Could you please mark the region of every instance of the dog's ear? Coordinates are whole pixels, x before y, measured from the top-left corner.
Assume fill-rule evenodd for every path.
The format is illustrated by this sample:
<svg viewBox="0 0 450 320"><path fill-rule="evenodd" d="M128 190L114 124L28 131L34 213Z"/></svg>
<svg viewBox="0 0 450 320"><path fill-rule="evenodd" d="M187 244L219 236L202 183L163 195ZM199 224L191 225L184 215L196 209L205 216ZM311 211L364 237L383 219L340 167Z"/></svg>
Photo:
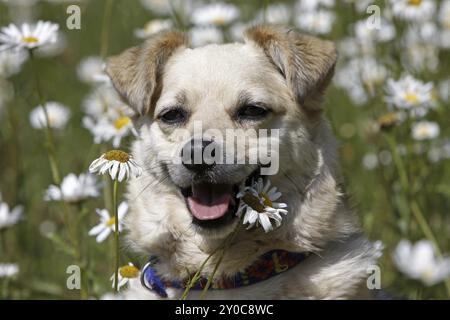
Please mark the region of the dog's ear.
<svg viewBox="0 0 450 320"><path fill-rule="evenodd" d="M323 94L333 75L334 69L337 59L337 52L335 46L332 42L323 40L310 36L302 34L294 30L286 30L272 26L256 26L247 30L245 34L246 42L251 42L262 48L264 52L285 78L299 104L310 112L317 112L321 110L321 105Z"/></svg>
<svg viewBox="0 0 450 320"><path fill-rule="evenodd" d="M170 56L179 48L187 45L188 41L186 35L178 31L171 30L158 33L139 46L133 47L116 56L110 57L106 63L106 72L110 77L115 88L122 97L138 114L143 115L147 113L153 104L158 90L158 84L163 71L164 66Z"/></svg>

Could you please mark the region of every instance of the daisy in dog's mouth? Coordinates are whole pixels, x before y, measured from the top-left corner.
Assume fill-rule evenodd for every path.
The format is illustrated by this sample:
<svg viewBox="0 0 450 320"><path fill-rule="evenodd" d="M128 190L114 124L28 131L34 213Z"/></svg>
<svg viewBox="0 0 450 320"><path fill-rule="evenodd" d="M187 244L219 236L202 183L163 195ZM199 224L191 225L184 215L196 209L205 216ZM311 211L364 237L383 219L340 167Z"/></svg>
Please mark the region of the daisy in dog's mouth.
<svg viewBox="0 0 450 320"><path fill-rule="evenodd" d="M239 217L244 213L243 224L249 224L248 229L260 225L267 232L273 229L272 221L274 221L276 227L280 227L282 219L281 214L287 214L286 203L274 202L282 196L276 187L271 187L270 181L258 175L259 169L253 173L242 183L238 185L218 184L202 183L198 184L194 184L187 188L181 189L181 191L186 200L187 207L192 215L194 223L203 227L213 228L222 226L233 221L235 217Z"/></svg>

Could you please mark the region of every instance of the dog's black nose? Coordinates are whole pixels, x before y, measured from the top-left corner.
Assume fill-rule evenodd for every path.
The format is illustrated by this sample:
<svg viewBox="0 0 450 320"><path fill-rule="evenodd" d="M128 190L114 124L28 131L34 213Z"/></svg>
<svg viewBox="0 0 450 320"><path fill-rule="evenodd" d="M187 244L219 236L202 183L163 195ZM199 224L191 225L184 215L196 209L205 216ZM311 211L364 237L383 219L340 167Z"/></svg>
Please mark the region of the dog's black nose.
<svg viewBox="0 0 450 320"><path fill-rule="evenodd" d="M200 172L205 171L211 168L215 165L214 159L215 155L214 141L210 140L197 139L193 139L186 143L181 151L182 164L188 169L195 172ZM209 147L206 151L205 149L209 146Z"/></svg>

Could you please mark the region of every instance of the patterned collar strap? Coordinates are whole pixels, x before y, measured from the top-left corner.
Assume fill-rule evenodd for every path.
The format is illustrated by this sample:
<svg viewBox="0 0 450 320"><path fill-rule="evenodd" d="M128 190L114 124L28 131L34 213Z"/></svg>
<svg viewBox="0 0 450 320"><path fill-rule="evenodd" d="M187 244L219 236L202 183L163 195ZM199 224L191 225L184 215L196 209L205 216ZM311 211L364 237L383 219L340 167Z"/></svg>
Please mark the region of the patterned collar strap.
<svg viewBox="0 0 450 320"><path fill-rule="evenodd" d="M282 250L272 250L262 255L242 272L238 272L233 278L222 277L214 281L209 290L218 290L238 288L260 282L287 271L300 263L310 254L306 252L299 253ZM160 278L154 267L158 262L157 258L152 256L144 267L141 273L141 282L143 286L150 290L155 292L162 297L167 298L166 288L171 287L181 289L185 289L187 281L182 282L178 281L165 281ZM202 290L205 286L208 279L202 276L197 283L190 290Z"/></svg>

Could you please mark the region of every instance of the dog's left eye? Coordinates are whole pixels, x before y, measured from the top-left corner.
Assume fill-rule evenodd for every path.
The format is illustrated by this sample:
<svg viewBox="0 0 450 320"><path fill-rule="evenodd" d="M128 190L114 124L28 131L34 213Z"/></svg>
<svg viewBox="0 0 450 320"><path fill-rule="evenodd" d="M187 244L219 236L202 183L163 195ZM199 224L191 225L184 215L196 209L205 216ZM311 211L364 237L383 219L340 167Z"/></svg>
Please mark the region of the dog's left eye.
<svg viewBox="0 0 450 320"><path fill-rule="evenodd" d="M265 117L266 117L269 112L267 108L255 105L247 105L238 109L237 114L236 114L238 119L247 120L259 120Z"/></svg>

